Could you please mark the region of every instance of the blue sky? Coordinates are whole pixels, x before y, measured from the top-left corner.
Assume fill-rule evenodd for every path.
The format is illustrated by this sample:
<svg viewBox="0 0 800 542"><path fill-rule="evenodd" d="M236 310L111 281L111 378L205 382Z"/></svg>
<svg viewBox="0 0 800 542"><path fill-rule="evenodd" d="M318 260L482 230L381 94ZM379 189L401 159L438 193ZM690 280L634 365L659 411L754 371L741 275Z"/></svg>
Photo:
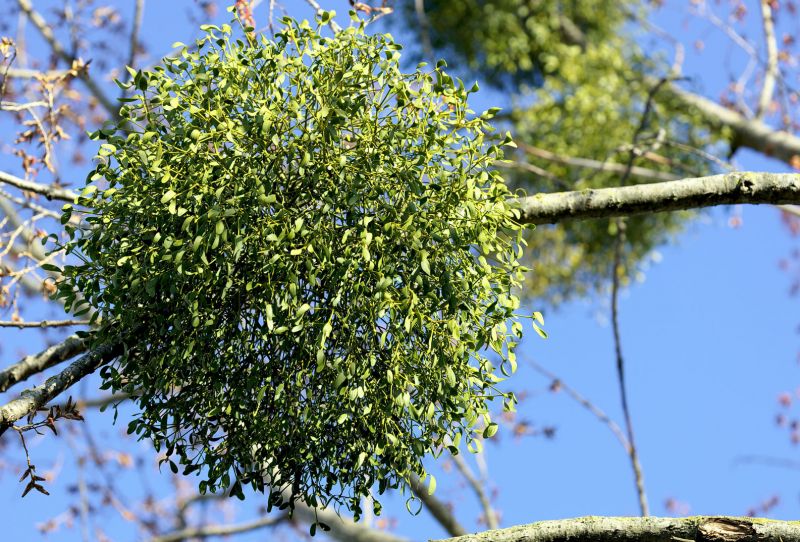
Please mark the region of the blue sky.
<svg viewBox="0 0 800 542"><path fill-rule="evenodd" d="M780 223L778 211L769 207L737 208L744 222L738 229L729 226L730 208L704 212L674 244L660 248L661 261L650 266L644 281L624 291L619 305L631 407L652 514L669 515L663 502L670 497L689 504L692 514L740 514L776 494L782 500L768 515L785 519L796 517L800 506L800 471L737 462L749 455L795 458L798 450L774 423L778 393L798 388L798 300L788 296L790 278L777 264L797 246ZM520 407L520 415L538 426L557 426L556 439L529 437L516 441L508 432L486 449L488 470L504 526L540 520L590 515L637 515L638 509L631 471L626 455L609 430L563 393L549 393L548 382L525 364L527 359L537 360L621 423L607 299L576 301L546 315L547 341L528 332L510 388L530 394ZM35 523L68 507L76 498L65 487L78 476L70 460L70 436L48 437L35 440L31 450L43 471L54 461L63 464L61 475L47 486L52 496L32 494L20 501L21 486L12 474L3 473L0 494L8 539L37 540ZM700 55L689 49L684 70L708 96L716 96L728 79L728 66L719 58L737 59L728 39L685 13L688 2L673 2L656 13L657 22L689 45L695 36L706 36L706 47ZM146 6L143 37L152 53L166 52L173 41L190 41L194 34L181 15L184 2L151 2ZM474 496L452 475L431 463L439 481L438 497L453 501L459 519L471 529L482 529L474 521L479 511ZM386 516L397 519L397 532L419 540L446 536L424 513L417 517L407 515L402 497L386 498ZM19 351L30 352L40 349L38 332L0 330L2 365L16 361ZM150 476L145 482L131 471L121 470L116 482L134 494L149 483L157 493L171 488L170 476ZM92 414L88 426L92 433L111 442L125 427L124 419L111 427L111 414ZM137 540L130 523L111 512L100 521L115 540ZM736 158L742 170L786 171L786 166L743 151ZM504 97L482 89L476 108L505 103ZM58 540L81 540L79 528L52 534ZM303 2L291 2L290 13L302 18L310 13ZM6 460L19 461L16 444L3 452ZM346 1L320 2L345 14ZM2 155L0 163L7 171L15 162ZM256 19L266 19L266 1L256 13ZM270 535L261 532L241 540L258 540ZM84 179L84 171L67 169L76 179ZM242 511L239 521L251 517ZM750 35L760 37L756 26Z"/></svg>

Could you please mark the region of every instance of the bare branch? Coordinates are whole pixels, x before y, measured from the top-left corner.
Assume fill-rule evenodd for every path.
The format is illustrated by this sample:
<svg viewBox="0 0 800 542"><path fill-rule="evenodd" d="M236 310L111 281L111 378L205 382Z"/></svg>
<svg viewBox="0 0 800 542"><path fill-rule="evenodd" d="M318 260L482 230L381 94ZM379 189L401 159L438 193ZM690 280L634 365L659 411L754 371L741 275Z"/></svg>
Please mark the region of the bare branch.
<svg viewBox="0 0 800 542"><path fill-rule="evenodd" d="M72 335L63 341L46 349L38 354L30 355L0 372L0 392L4 392L16 383L21 382L30 377L86 351L87 347L84 341L76 335Z"/></svg>
<svg viewBox="0 0 800 542"><path fill-rule="evenodd" d="M800 217L800 206L794 205L781 205L777 208L784 212L796 216Z"/></svg>
<svg viewBox="0 0 800 542"><path fill-rule="evenodd" d="M296 503L292 517L308 524L318 521L326 524L332 529L325 534L330 538L343 542L408 542L406 538L399 537L391 533L367 527L341 516L331 509L313 509L301 503Z"/></svg>
<svg viewBox="0 0 800 542"><path fill-rule="evenodd" d="M273 517L267 517L243 523L227 525L210 525L199 527L194 527L183 529L151 538L149 542L177 542L190 539L202 539L211 537L226 536L254 531L260 529L278 524L286 519L285 515Z"/></svg>
<svg viewBox="0 0 800 542"><path fill-rule="evenodd" d="M718 128L726 127L731 130L736 141L741 147L746 147L790 164L795 156L800 156L800 137L796 136L785 131L775 130L770 126L758 120L749 119L737 112L722 106L702 96L681 89L673 85L669 85L664 88L664 92L681 101L686 105L697 109L706 119L709 124Z"/></svg>
<svg viewBox="0 0 800 542"><path fill-rule="evenodd" d="M32 328L62 327L81 326L90 324L88 320L44 320L42 321L35 321L31 322L21 321L0 321L0 327Z"/></svg>
<svg viewBox="0 0 800 542"><path fill-rule="evenodd" d="M618 542L667 542L703 540L738 541L758 540L762 542L800 542L800 523L795 521L782 521L763 519L697 516L685 518L591 517L540 522L451 539L452 542L563 542L569 541Z"/></svg>
<svg viewBox="0 0 800 542"><path fill-rule="evenodd" d="M609 218L647 213L663 212L732 204L800 204L800 174L779 174L742 172L657 183L556 193L542 193L517 199L521 212L521 223L548 224L570 219Z"/></svg>
<svg viewBox="0 0 800 542"><path fill-rule="evenodd" d="M424 54L427 59L432 59L433 55L433 50L430 38L429 23L425 10L424 0L415 0L415 13L422 41L422 45Z"/></svg>
<svg viewBox="0 0 800 542"><path fill-rule="evenodd" d="M92 373L99 367L121 353L122 347L118 345L104 345L86 354L71 364L60 373L49 378L42 384L33 388L23 391L18 398L0 407L0 434L17 421L40 408L80 380Z"/></svg>
<svg viewBox="0 0 800 542"><path fill-rule="evenodd" d="M435 496L430 494L428 489L416 475L412 475L408 481L412 492L424 503L425 507L450 536L463 536L468 532L458 521L450 508Z"/></svg>
<svg viewBox="0 0 800 542"><path fill-rule="evenodd" d="M461 455L453 455L452 458L457 468L474 492L480 503L484 513L486 524L489 529L498 529L498 525L497 516L494 510L481 482L473 473Z"/></svg>
<svg viewBox="0 0 800 542"><path fill-rule="evenodd" d="M138 45L138 40L142 24L144 7L144 0L136 0L135 3L134 13L129 45L129 53L127 65L132 68L135 68L135 62Z"/></svg>
<svg viewBox="0 0 800 542"><path fill-rule="evenodd" d="M37 242L38 238L35 232L30 228L26 224L10 201L0 195L0 213L5 214L8 218L11 225L19 231L19 235L25 240L27 248L32 258L38 261L44 260L46 256L45 252L39 242Z"/></svg>
<svg viewBox="0 0 800 542"><path fill-rule="evenodd" d="M552 381L553 385L565 391L569 396L594 415L597 419L608 427L627 452L629 451L629 443L623 431L617 423L608 416L605 412L568 385L559 377L532 360L527 360L532 368Z"/></svg>
<svg viewBox="0 0 800 542"><path fill-rule="evenodd" d="M767 64L763 82L755 114L755 119L760 119L767 113L773 96L778 74L778 51L774 28L774 23L771 6L769 0L760 0L764 35L767 51Z"/></svg>
<svg viewBox="0 0 800 542"><path fill-rule="evenodd" d="M57 70L43 71L31 69L17 68L12 67L2 73L4 75L10 78L24 79L47 78L56 78L63 77L71 73L70 70Z"/></svg>
<svg viewBox="0 0 800 542"><path fill-rule="evenodd" d="M65 62L70 68L76 59L71 56L57 39L53 33L50 25L45 20L33 7L30 0L17 0L18 5L49 45L53 52ZM88 71L84 69L78 71L78 76L101 105L113 117L118 117L118 108L104 93L95 80L88 75Z"/></svg>
<svg viewBox="0 0 800 542"><path fill-rule="evenodd" d="M585 158L564 156L553 153L549 151L525 144L519 144L520 148L526 152L540 158L553 162L580 168L585 168L600 171L623 174L628 168L626 164L595 160ZM630 176L637 178L647 179L655 181L669 181L678 179L679 177L672 173L653 170L648 168L634 166L630 168Z"/></svg>
<svg viewBox="0 0 800 542"><path fill-rule="evenodd" d="M59 220L62 216L61 213L57 213L47 208L37 204L32 201L19 197L14 196L6 190L0 189L0 196L10 200L21 207L30 209L38 214Z"/></svg>

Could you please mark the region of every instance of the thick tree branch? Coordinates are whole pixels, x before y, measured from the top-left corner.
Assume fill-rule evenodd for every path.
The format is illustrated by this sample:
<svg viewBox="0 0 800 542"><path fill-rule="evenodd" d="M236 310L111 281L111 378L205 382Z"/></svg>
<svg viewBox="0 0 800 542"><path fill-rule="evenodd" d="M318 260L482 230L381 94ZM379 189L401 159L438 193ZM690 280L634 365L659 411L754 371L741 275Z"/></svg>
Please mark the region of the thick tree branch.
<svg viewBox="0 0 800 542"><path fill-rule="evenodd" d="M701 517L684 518L590 517L540 522L449 539L453 542L558 542L564 541L605 542L750 542L800 542L800 521L787 522L752 518Z"/></svg>
<svg viewBox="0 0 800 542"><path fill-rule="evenodd" d="M664 92L679 100L688 106L696 108L706 119L713 126L717 128L728 127L733 133L733 137L739 146L748 148L791 164L794 157L800 155L800 138L788 132L777 130L758 120L751 120L737 112L720 105L702 96L681 89L673 85L669 85L664 87Z"/></svg>
<svg viewBox="0 0 800 542"><path fill-rule="evenodd" d="M607 218L649 213L683 210L729 204L800 204L800 174L779 174L742 172L657 183L556 193L542 193L518 199L522 223L539 224L548 224L570 219Z"/></svg>
<svg viewBox="0 0 800 542"><path fill-rule="evenodd" d="M427 488L415 474L409 480L409 485L412 491L422 502L425 507L450 536L460 536L464 535L468 532L458 521L450 508L435 496L430 494Z"/></svg>
<svg viewBox="0 0 800 542"><path fill-rule="evenodd" d="M28 181L5 172L0 171L0 182L14 186L19 189L43 195L48 199L55 199L73 203L78 195L70 190L51 185L47 185L31 181Z"/></svg>
<svg viewBox="0 0 800 542"><path fill-rule="evenodd" d="M33 388L23 391L18 398L0 407L0 435L14 423L48 403L62 392L93 372L99 367L119 355L122 351L121 346L113 345L104 345L78 359L61 372L49 378L42 384Z"/></svg>
<svg viewBox="0 0 800 542"><path fill-rule="evenodd" d="M37 354L27 356L18 362L0 372L0 392L4 392L16 383L21 382L30 377L86 351L86 343L76 335L71 335L62 342L52 346Z"/></svg>

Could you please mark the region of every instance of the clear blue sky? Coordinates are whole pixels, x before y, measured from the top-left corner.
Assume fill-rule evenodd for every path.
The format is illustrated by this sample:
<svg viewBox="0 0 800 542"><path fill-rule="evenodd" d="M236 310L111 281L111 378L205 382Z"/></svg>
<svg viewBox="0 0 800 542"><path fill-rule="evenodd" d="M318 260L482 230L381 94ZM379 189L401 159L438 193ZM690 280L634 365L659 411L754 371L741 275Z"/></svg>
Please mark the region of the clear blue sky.
<svg viewBox="0 0 800 542"><path fill-rule="evenodd" d="M663 502L669 497L688 503L692 514L740 514L776 494L782 499L769 516L780 518L798 517L800 471L737 462L737 458L754 454L790 458L798 456L785 431L774 427L778 392L795 390L800 382L797 327L800 322L797 299L788 297L790 277L778 268L778 261L797 247L780 223L777 210L767 207L742 207L743 226L735 229L727 225L732 210L718 209L701 215L674 244L660 249L663 259L649 268L645 281L622 293L621 325L632 411L652 513L668 516ZM575 302L545 316L549 340L528 333L511 387L530 394L519 413L537 426L557 426L556 439L524 438L516 442L509 433L501 434L500 445L488 445L486 455L504 526L540 520L587 515L634 515L639 513L627 456L609 430L563 393L548 393L548 382L526 366L525 359L536 359L621 423L607 299ZM52 496L32 494L20 501L22 486L6 471L0 490L6 538L14 540L37 540L34 524L78 502L66 486L77 480L69 445L79 438L48 436L34 440L31 450L42 472L54 462L62 465L57 481L47 484ZM146 7L143 38L152 53L166 52L173 41L189 41L195 34L182 15L185 2L150 2ZM730 43L718 32L710 32L701 56L689 49L684 73L697 77L698 86L714 97L728 80L728 65L717 60L729 57ZM390 498L384 515L398 520L397 533L421 540L445 535L426 515L408 516L402 498ZM437 495L454 503L459 518L471 529L481 529L473 522L479 510L472 494L452 475L440 474ZM658 24L689 43L709 26L686 16L684 2L670 2L657 15ZM40 350L38 332L0 330L2 366L17 361L19 353ZM116 483L129 489L150 485L157 493L172 484L167 474L142 480L133 472L122 470ZM132 525L111 512L101 523L114 540L136 540ZM91 414L89 428L96 437L125 431L124 415L115 427L109 414ZM786 171L783 165L743 152L737 158L742 170ZM505 103L504 97L482 89L477 108ZM79 528L50 535L57 540L81 540ZM292 0L290 12L298 17L309 16L305 3ZM16 443L3 451L4 460L14 462L20 459ZM346 12L347 2L330 0L321 4ZM266 19L267 1L256 12L257 21ZM86 173L74 168L64 170L80 181ZM8 169L16 162L0 155L0 166ZM259 540L272 535L263 532L240 540ZM131 444L136 451L147 444Z"/></svg>

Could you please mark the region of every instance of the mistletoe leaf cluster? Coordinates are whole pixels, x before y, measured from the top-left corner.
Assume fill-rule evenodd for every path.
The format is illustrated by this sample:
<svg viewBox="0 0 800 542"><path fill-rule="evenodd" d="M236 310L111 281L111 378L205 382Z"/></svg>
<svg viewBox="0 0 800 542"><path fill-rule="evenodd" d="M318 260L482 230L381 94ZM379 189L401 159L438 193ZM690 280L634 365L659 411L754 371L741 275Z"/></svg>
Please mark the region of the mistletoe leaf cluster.
<svg viewBox="0 0 800 542"><path fill-rule="evenodd" d="M439 66L405 73L399 69L399 48L388 35L369 36L357 25L325 38L327 13L314 26L289 20L273 40L234 40L229 27L205 26L207 36L150 72L134 72L119 123L92 134L102 141L94 169L74 207L68 205L63 216L70 239L65 246L75 263L64 267L57 294L71 308L83 303L100 325L91 338L98 344L122 340L126 353L101 370L105 388L132 393L139 407L128 431L153 442L173 470L198 474L201 491L228 490L243 499L243 486L270 492L270 505L292 506L298 499L312 506L345 506L359 516L361 496L403 486L412 473L426 479L422 458L466 445L473 449L496 431L487 403L496 398L512 409L514 398L496 386L515 369L514 349L521 334L518 299L510 290L522 282L522 231L503 179L490 167L502 150L488 138L490 111L478 116L467 107L468 90ZM82 213L82 227L68 224L72 212Z"/></svg>

